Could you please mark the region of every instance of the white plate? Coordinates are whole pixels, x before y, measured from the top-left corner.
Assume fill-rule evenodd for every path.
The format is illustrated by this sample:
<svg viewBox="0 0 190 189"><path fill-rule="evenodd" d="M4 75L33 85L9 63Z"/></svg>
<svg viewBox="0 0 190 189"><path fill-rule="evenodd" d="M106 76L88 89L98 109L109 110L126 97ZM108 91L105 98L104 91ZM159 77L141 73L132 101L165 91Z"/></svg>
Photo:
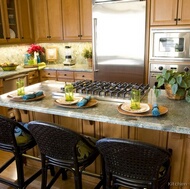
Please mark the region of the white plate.
<svg viewBox="0 0 190 189"><path fill-rule="evenodd" d="M123 103L121 107L122 110L132 113L144 113L150 110L150 108L148 104L144 103L140 103L140 106L141 108L137 110L131 109L130 105L131 107L131 104L129 103Z"/></svg>
<svg viewBox="0 0 190 189"><path fill-rule="evenodd" d="M16 36L15 32L11 29L10 30L10 38L15 38Z"/></svg>
<svg viewBox="0 0 190 189"><path fill-rule="evenodd" d="M80 101L81 99L82 101L82 97L75 97L73 101L67 101L66 102L65 97L61 97L63 98L56 99L56 102L63 105L73 105Z"/></svg>

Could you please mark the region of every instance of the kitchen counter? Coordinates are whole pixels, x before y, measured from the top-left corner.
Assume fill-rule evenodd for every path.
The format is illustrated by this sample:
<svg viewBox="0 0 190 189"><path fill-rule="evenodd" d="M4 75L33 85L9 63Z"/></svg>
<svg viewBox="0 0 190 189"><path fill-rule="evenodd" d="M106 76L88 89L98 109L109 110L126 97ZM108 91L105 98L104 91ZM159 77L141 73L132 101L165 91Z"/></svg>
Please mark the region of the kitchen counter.
<svg viewBox="0 0 190 189"><path fill-rule="evenodd" d="M120 114L117 109L120 103L113 102L99 101L97 105L93 107L89 108L73 109L60 107L55 105L54 102L55 99L52 98L52 92L58 91L63 86L63 82L48 81L36 84L26 87L26 91L36 91L43 90L45 94L45 98L39 101L27 102L16 102L10 101L6 94L16 93L16 91L1 95L0 98L0 106L15 108L19 109L32 111L56 115L69 117L102 122L127 126L157 130L177 133L186 134L190 134L190 118L189 114L190 108L190 104L184 100L176 101L168 99L164 91L162 91L162 95L156 99L152 89L149 92L143 99L142 102L152 104L157 101L158 105L164 106L168 108L168 113L159 117L147 117L129 116Z"/></svg>
<svg viewBox="0 0 190 189"><path fill-rule="evenodd" d="M74 71L91 72L93 71L92 68L91 68L86 65L78 64L71 66L65 66L62 64L47 64L46 68L43 69L48 70L57 70ZM0 78L4 78L19 74L23 73L27 73L31 71L37 70L37 68L36 67L32 68L23 68L22 66L18 66L15 71L0 71Z"/></svg>

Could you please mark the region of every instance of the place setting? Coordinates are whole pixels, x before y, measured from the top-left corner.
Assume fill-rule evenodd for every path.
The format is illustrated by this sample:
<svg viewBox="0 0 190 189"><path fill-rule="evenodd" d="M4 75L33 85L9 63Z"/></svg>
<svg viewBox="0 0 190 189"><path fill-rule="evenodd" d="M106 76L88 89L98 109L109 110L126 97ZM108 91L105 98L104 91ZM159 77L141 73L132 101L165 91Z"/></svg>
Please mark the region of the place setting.
<svg viewBox="0 0 190 189"><path fill-rule="evenodd" d="M57 99L55 99L54 103L58 106L66 108L75 108L73 109L82 108L88 108L97 105L97 100L92 98L91 97L90 95L86 96L75 96L74 93L74 88L72 84L66 84L64 90L63 96Z"/></svg>
<svg viewBox="0 0 190 189"><path fill-rule="evenodd" d="M164 106L157 105L156 103L152 105L153 104L141 103L140 100L140 91L136 89L133 89L131 92L131 100L127 101L123 103L118 106L118 112L125 115L136 116L144 117L145 116L152 116L157 117L167 113L169 109Z"/></svg>

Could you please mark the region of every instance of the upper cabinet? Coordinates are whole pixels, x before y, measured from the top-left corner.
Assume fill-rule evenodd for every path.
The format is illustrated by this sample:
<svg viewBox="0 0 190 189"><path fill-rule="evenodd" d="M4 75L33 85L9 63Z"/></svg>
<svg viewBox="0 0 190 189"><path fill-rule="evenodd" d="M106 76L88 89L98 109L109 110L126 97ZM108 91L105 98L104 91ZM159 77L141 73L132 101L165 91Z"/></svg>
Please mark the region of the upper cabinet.
<svg viewBox="0 0 190 189"><path fill-rule="evenodd" d="M162 25L166 26L166 25L170 26L170 25L174 26L175 25L190 25L190 16L189 12L190 8L190 1L188 0L151 0L151 19L150 23L152 26L157 25L157 26Z"/></svg>
<svg viewBox="0 0 190 189"><path fill-rule="evenodd" d="M28 0L0 0L0 43L12 43L29 42L33 39L32 37L32 33L30 9L30 1Z"/></svg>
<svg viewBox="0 0 190 189"><path fill-rule="evenodd" d="M23 43L30 43L34 41L32 20L32 9L31 0L17 0L18 3L19 15L20 36L22 44Z"/></svg>
<svg viewBox="0 0 190 189"><path fill-rule="evenodd" d="M63 40L62 21L62 13L61 0L33 0L33 11L34 21L35 41L38 42L54 42Z"/></svg>
<svg viewBox="0 0 190 189"><path fill-rule="evenodd" d="M0 25L0 43L5 43L9 42L10 43L19 42L19 38L20 38L19 34L18 19L18 5L16 1L17 0L0 0L0 18L1 16Z"/></svg>
<svg viewBox="0 0 190 189"><path fill-rule="evenodd" d="M91 41L92 37L92 1L90 0L64 0L62 1L63 13L63 20L64 36L64 40L69 41Z"/></svg>

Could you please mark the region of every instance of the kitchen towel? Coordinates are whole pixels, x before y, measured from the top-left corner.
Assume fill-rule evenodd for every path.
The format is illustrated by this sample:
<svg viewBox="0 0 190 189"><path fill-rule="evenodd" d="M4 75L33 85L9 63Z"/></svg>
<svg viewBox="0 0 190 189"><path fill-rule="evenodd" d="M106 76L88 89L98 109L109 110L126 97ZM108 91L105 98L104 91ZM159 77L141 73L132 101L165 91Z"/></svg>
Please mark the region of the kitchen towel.
<svg viewBox="0 0 190 189"><path fill-rule="evenodd" d="M77 106L81 107L84 106L90 101L91 97L92 96L87 96L85 97L80 101L77 103Z"/></svg>
<svg viewBox="0 0 190 189"><path fill-rule="evenodd" d="M157 104L154 104L152 110L152 115L158 117L156 116L160 116L159 108Z"/></svg>

